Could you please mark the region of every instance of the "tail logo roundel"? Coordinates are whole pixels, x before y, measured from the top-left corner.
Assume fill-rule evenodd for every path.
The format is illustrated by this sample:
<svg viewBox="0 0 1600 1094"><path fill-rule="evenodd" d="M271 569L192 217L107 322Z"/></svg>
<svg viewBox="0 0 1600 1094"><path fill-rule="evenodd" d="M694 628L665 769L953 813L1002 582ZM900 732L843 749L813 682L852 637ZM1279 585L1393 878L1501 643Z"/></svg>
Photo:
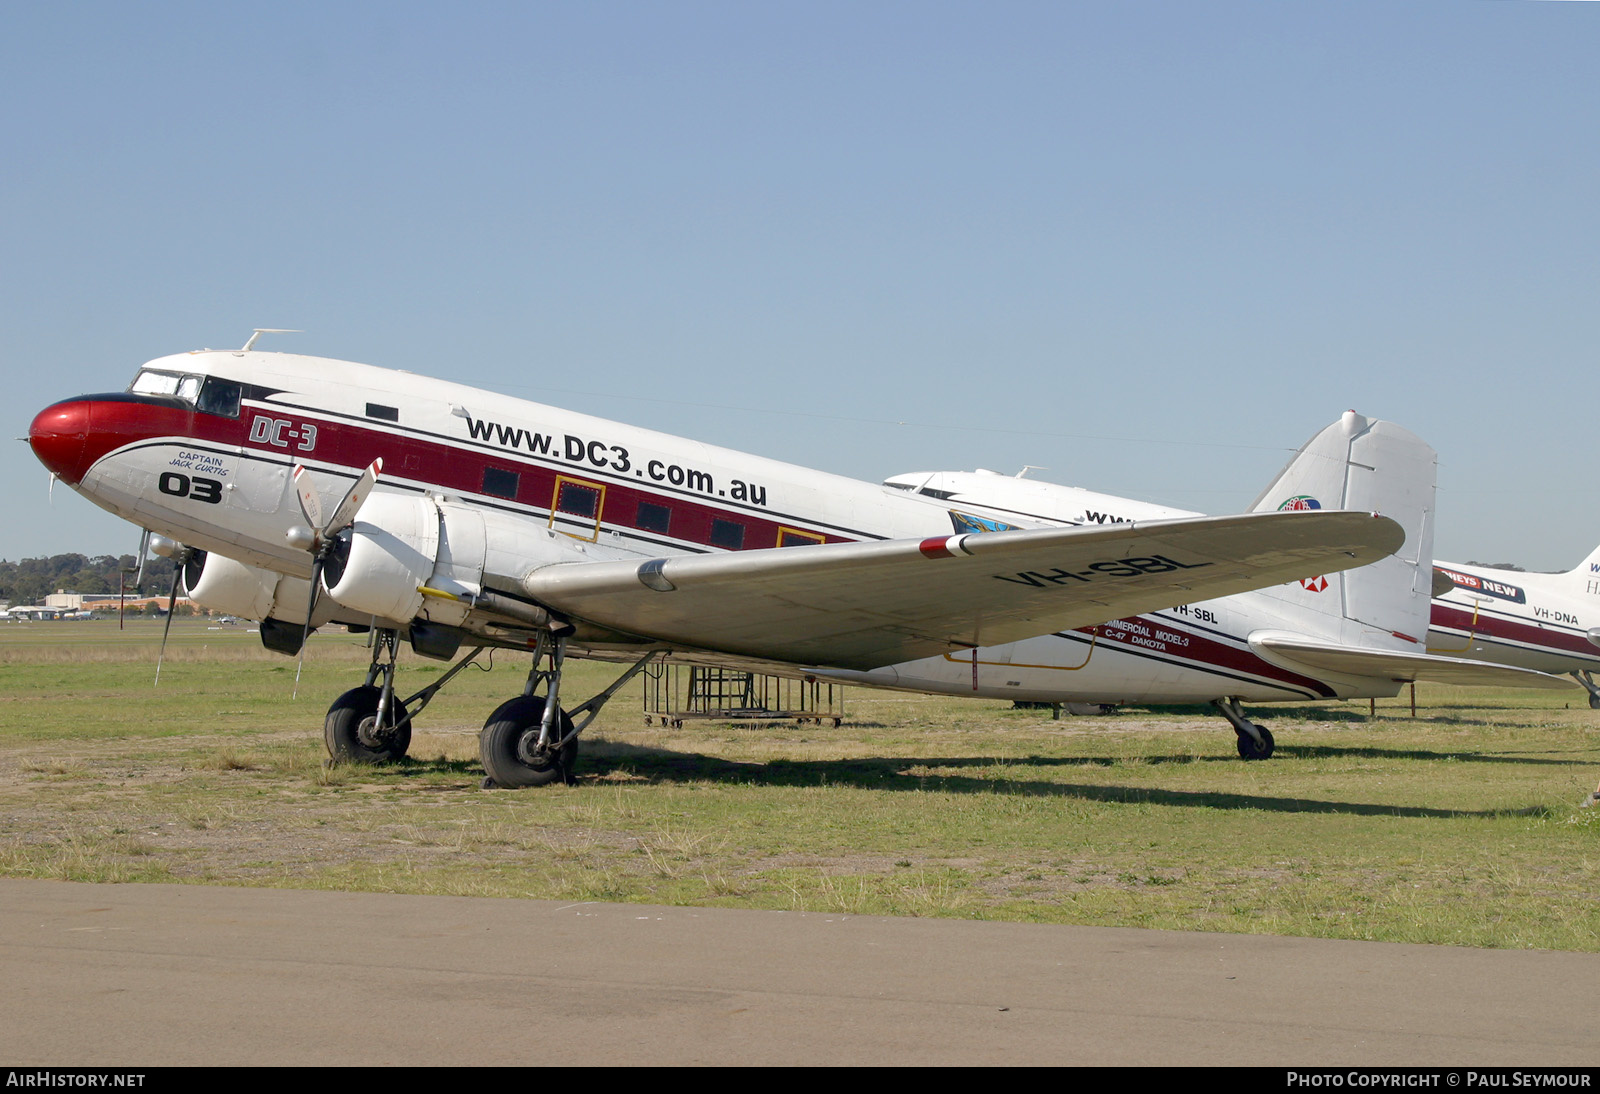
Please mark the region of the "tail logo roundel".
<svg viewBox="0 0 1600 1094"><path fill-rule="evenodd" d="M1319 510L1323 507L1318 500L1308 495L1298 495L1285 500L1279 507L1279 511L1302 511ZM1301 580L1300 584L1304 590L1315 593L1319 593L1326 590L1330 586L1326 576L1320 575L1316 577Z"/></svg>

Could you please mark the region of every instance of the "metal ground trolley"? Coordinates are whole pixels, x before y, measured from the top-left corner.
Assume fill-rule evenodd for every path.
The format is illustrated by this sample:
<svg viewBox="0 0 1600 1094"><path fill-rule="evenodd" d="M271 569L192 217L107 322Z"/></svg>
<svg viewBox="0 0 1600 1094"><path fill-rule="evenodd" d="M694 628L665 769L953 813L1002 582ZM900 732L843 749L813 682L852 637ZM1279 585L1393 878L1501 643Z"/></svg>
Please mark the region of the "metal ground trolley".
<svg viewBox="0 0 1600 1094"><path fill-rule="evenodd" d="M669 664L651 664L642 671L644 722L680 729L686 720L755 721L793 720L802 724L810 722L840 726L844 715L844 685L811 677L801 678L780 677L717 666Z"/></svg>

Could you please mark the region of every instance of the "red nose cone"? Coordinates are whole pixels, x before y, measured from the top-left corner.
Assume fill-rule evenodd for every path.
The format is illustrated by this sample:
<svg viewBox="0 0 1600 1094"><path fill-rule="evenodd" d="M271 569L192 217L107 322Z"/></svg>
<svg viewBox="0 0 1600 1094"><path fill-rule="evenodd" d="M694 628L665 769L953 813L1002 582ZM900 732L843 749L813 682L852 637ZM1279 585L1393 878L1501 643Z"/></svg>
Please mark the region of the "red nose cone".
<svg viewBox="0 0 1600 1094"><path fill-rule="evenodd" d="M89 433L92 403L82 400L70 400L46 408L37 415L30 428L29 439L33 451L44 465L66 482L76 485L87 471L86 440Z"/></svg>

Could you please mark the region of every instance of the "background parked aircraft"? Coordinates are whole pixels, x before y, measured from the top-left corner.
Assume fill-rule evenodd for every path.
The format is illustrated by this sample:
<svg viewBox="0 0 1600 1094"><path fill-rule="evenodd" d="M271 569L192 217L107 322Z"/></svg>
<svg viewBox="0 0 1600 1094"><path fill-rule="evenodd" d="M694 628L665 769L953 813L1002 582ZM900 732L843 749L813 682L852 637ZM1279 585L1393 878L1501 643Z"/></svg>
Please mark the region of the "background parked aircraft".
<svg viewBox="0 0 1600 1094"><path fill-rule="evenodd" d="M1450 562L1436 562L1437 581L1428 641L1429 650L1448 655L1524 667L1550 673L1569 673L1588 691L1590 706L1600 710L1600 689L1592 675L1600 666L1600 551L1599 547L1576 567L1563 573L1537 573Z"/></svg>

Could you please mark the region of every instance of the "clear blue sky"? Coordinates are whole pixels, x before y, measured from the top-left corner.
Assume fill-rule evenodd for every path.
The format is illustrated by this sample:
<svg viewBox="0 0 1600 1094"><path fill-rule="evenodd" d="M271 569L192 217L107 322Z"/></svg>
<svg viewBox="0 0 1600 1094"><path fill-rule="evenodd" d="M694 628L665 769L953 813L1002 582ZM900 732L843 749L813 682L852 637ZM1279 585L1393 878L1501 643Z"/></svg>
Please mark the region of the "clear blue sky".
<svg viewBox="0 0 1600 1094"><path fill-rule="evenodd" d="M933 468L1046 466L1039 477L1206 511L1241 510L1305 439L1348 407L1407 425L1441 453L1438 556L1570 568L1600 541L1593 463L1600 240L1600 5L1557 3L828 3L353 4L15 3L0 7L0 345L13 437L55 399L123 387L143 360L186 349L240 345L256 325L308 330L264 344L437 375L868 479ZM9 441L0 464L0 557L132 551L138 533L48 479L25 445Z"/></svg>

